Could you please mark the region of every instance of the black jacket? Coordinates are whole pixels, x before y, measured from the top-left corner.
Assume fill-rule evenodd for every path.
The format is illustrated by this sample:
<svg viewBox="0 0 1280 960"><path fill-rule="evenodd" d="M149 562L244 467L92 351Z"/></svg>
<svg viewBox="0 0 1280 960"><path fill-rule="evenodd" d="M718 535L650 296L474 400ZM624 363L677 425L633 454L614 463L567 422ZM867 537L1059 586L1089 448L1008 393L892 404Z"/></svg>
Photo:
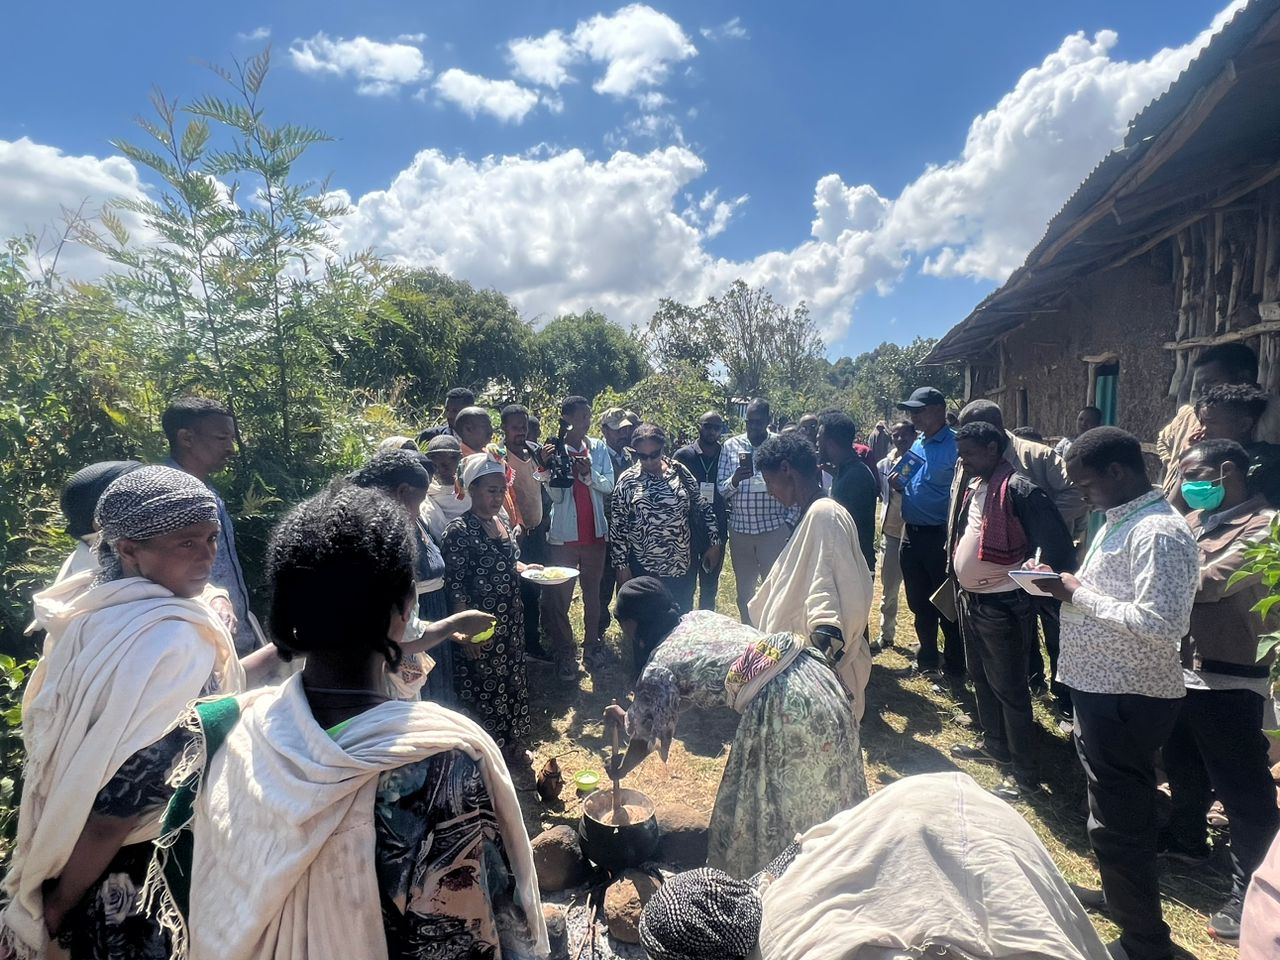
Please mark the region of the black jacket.
<svg viewBox="0 0 1280 960"><path fill-rule="evenodd" d="M1038 547L1041 561L1057 572L1074 572L1077 566L1076 551L1071 535L1055 505L1045 492L1023 475L1015 473L1009 480L1010 499L1016 516L1023 528L1028 541L1026 559L1033 557ZM948 553L948 561L953 556L956 545L966 527L970 503L962 501L954 527ZM960 497L965 497L968 488L961 488Z"/></svg>

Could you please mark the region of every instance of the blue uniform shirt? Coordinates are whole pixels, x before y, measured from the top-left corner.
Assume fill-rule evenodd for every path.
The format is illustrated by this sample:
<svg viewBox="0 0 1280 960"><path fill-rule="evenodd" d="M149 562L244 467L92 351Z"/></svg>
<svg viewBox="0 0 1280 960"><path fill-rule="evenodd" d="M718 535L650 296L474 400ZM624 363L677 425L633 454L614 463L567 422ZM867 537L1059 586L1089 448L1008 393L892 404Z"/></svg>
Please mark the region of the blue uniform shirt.
<svg viewBox="0 0 1280 960"><path fill-rule="evenodd" d="M955 435L950 426L945 425L931 437L918 436L911 448L925 462L911 474L903 490L902 503L902 514L905 524L921 526L941 526L947 523L951 487L958 457Z"/></svg>

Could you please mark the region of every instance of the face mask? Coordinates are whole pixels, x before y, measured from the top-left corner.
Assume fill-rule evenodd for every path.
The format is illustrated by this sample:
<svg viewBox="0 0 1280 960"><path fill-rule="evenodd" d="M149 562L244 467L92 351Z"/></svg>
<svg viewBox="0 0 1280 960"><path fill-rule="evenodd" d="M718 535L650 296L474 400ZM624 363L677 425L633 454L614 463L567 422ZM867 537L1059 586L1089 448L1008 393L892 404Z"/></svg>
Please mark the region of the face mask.
<svg viewBox="0 0 1280 960"><path fill-rule="evenodd" d="M1218 480L1206 481L1190 481L1181 483L1181 492L1184 500L1191 509L1202 510L1213 510L1218 508L1222 503L1225 497L1225 490L1221 484L1221 476Z"/></svg>

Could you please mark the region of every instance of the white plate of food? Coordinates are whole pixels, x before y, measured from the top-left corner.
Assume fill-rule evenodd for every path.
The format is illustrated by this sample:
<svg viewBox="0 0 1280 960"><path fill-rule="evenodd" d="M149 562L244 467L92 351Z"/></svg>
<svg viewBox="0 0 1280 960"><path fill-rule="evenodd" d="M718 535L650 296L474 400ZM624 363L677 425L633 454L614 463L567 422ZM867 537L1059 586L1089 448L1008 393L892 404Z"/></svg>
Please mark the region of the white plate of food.
<svg viewBox="0 0 1280 960"><path fill-rule="evenodd" d="M565 566L545 566L538 568L525 569L520 575L524 578L539 585L556 585L570 581L579 575L579 569Z"/></svg>

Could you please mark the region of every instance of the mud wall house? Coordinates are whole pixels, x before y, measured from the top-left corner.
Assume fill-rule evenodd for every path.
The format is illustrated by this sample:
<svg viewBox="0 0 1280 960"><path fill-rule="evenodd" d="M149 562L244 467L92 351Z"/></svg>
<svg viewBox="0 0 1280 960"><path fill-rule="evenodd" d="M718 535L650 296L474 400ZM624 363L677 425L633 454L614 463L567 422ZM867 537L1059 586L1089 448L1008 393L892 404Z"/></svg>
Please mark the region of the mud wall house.
<svg viewBox="0 0 1280 960"><path fill-rule="evenodd" d="M1107 421L1134 432L1148 445L1189 395L1193 359L1208 345L1243 340L1259 353L1261 385L1280 393L1280 0L1254 0L1236 14L1166 92L1133 118L1122 146L1102 161L1048 226L1046 234L1017 271L940 340L926 362L964 362L967 399L990 398L1000 404L1010 425L1033 425L1048 437L1073 431L1076 413L1084 405L1100 406Z"/></svg>

